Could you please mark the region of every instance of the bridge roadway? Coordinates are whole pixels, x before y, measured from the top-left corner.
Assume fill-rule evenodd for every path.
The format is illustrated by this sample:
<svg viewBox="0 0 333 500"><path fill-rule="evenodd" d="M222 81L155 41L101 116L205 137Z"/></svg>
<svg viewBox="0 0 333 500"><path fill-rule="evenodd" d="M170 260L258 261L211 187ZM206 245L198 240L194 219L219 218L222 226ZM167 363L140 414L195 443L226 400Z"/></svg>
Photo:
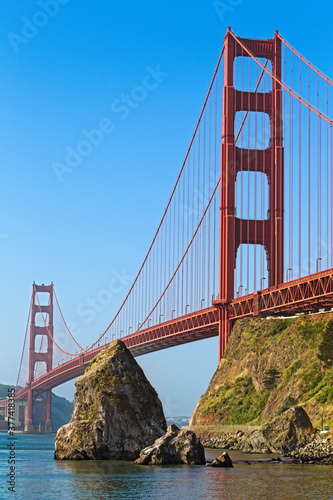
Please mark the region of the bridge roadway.
<svg viewBox="0 0 333 500"><path fill-rule="evenodd" d="M229 306L230 317L234 320L247 317L290 316L296 313L311 313L323 310L330 310L333 306L333 268L299 279L234 299ZM139 332L126 336L121 339L130 350L134 356L138 356L166 348L219 335L219 308L228 306L220 299L214 301L211 307L156 325ZM102 345L59 366L35 380L31 385L32 390L43 391L57 386L83 374L85 369L91 361L107 345ZM28 386L26 386L15 394L17 399L27 399Z"/></svg>

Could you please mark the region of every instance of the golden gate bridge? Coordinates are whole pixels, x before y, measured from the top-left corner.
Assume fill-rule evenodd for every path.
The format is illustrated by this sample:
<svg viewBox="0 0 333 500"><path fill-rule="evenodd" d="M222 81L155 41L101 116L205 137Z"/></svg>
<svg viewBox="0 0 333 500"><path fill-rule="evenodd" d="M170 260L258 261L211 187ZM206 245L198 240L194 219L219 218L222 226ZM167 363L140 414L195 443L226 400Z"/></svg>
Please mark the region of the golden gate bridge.
<svg viewBox="0 0 333 500"><path fill-rule="evenodd" d="M219 337L219 361L223 355L234 320L246 317L285 316L329 310L333 307L333 241L332 96L333 82L303 57L276 31L274 38L266 40L238 38L229 27L207 95L173 190L143 262L121 306L108 326L89 347L83 348L71 333L62 314L53 285L33 285L29 314L17 383L17 402L20 406L19 423L29 432L41 424L45 430L51 430L51 389L82 374L95 355L114 339L122 339L135 356L174 346L215 336ZM54 307L60 324L54 321Z"/></svg>

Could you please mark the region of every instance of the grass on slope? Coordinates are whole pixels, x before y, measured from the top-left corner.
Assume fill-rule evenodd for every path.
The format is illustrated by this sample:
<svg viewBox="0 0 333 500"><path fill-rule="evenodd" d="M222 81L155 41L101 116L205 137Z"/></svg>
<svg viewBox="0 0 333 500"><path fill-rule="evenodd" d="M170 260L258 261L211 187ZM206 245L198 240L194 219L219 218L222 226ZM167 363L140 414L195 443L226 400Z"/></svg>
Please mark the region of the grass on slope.
<svg viewBox="0 0 333 500"><path fill-rule="evenodd" d="M224 357L205 394L200 398L194 417L196 424L257 424L265 422L296 404L301 405L305 408L314 424L319 425L322 411L325 413L325 423L333 424L333 360L330 360L328 344L333 341L333 336L329 333L324 334L328 321L333 319L333 313L326 313L296 317L292 319L250 319L237 321L234 327Z"/></svg>

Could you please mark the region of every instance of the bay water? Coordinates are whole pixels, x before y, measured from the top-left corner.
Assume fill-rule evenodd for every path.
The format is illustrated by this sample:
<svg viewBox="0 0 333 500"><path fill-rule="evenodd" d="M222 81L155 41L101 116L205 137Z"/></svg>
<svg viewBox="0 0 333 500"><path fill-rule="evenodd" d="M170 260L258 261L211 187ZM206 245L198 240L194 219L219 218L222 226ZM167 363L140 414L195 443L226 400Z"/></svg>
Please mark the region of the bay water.
<svg viewBox="0 0 333 500"><path fill-rule="evenodd" d="M222 499L249 500L256 499L279 500L304 499L333 499L333 466L307 464L259 463L244 463L245 460L269 460L271 455L246 455L237 451L229 451L231 458L236 462L233 469L214 468L202 466L173 465L159 466L137 466L130 462L116 461L55 461L53 457L55 435L17 434L10 436L5 433L0 433L0 499L12 498L22 500L77 500L104 499L129 500L134 499L151 500L171 500ZM206 459L212 459L219 455L222 450L206 450ZM13 492L7 489L11 487L10 478L15 484ZM7 462L15 459L15 465ZM9 477L11 466L15 468Z"/></svg>

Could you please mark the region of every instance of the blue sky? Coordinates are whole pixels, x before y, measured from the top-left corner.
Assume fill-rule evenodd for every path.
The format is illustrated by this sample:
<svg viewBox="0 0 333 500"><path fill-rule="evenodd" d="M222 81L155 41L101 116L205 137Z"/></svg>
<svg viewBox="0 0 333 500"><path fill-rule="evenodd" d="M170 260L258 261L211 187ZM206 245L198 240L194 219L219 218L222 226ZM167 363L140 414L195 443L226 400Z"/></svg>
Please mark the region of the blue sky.
<svg viewBox="0 0 333 500"><path fill-rule="evenodd" d="M331 23L333 12L332 2L281 1L273 6L270 2L245 0L162 2L103 2L99 0L3 1L0 6L2 81L0 98L1 118L1 183L0 256L1 352L0 383L15 383L30 300L32 282L45 283L53 282L66 319L74 326L80 343L88 345L105 329L122 299L130 280L137 272L157 227L184 157L204 100L229 24L240 37L267 38L274 36L275 29L317 67L332 78L333 72ZM210 339L137 358L162 399L167 415L191 414L217 366L217 339ZM115 273L127 276L128 283L90 322L77 311L108 284ZM81 161L72 158L72 167L62 170L67 155L97 128L103 131L94 136L95 144L89 152L82 147ZM54 391L73 399L74 383L70 382ZM120 102L131 92L136 93L137 102ZM146 95L135 89L147 82Z"/></svg>

